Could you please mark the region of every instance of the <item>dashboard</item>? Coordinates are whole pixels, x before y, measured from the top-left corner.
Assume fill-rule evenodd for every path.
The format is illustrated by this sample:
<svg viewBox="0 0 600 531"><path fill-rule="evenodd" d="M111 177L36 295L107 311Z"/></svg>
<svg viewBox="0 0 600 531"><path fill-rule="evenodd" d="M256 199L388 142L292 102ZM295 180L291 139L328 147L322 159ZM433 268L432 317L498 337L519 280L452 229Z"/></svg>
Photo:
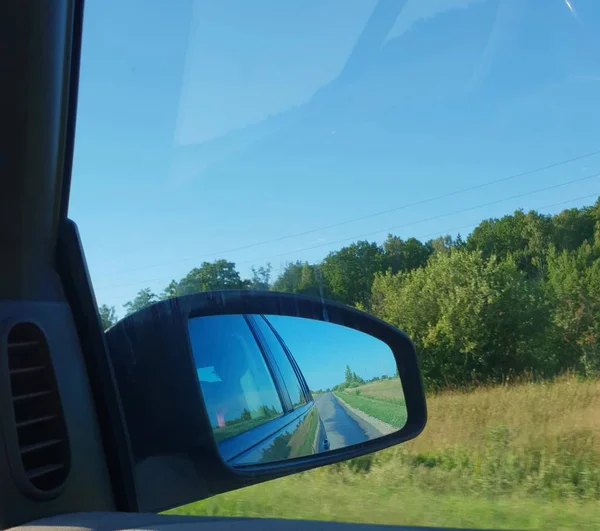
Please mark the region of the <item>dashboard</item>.
<svg viewBox="0 0 600 531"><path fill-rule="evenodd" d="M450 528L414 527L315 521L309 520L293 520L261 518L209 517L182 516L130 513L74 513L35 521L22 526L13 528L9 531L151 531L270 531L389 531L393 530L412 531L454 531Z"/></svg>

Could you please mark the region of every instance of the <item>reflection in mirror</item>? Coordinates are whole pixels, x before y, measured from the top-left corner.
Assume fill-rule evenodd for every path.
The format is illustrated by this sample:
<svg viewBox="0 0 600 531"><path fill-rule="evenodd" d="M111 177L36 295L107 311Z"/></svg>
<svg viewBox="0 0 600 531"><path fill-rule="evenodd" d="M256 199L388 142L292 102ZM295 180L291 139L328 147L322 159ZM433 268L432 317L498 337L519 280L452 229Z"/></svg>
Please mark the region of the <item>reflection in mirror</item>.
<svg viewBox="0 0 600 531"><path fill-rule="evenodd" d="M407 412L401 383L392 351L385 343L367 334L337 324L295 317L264 315L218 315L189 319L189 333L197 372L208 416L222 457L232 465L246 465L285 460L355 445L399 430L406 423Z"/></svg>

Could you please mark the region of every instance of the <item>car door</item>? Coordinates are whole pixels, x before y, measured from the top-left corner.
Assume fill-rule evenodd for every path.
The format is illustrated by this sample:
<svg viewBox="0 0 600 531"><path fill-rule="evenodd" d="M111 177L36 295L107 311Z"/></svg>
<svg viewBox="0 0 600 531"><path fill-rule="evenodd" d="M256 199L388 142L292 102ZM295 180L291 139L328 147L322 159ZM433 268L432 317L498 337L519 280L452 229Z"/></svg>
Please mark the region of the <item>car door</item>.
<svg viewBox="0 0 600 531"><path fill-rule="evenodd" d="M235 464L246 464L285 459L318 453L328 449L328 442L323 425L307 384L294 358L279 335L265 316L251 316L249 320L270 361L277 376L283 384L288 396L288 405L291 409L287 416L291 421L284 426L280 431L237 459Z"/></svg>
<svg viewBox="0 0 600 531"><path fill-rule="evenodd" d="M311 413L314 403L308 399L306 386L297 376L295 370L288 360L286 366L275 350L275 344L270 344L272 338L265 339L266 330L261 331L261 325L256 323L257 317L240 315L221 315L198 319L191 334L197 373L204 399L205 405L221 454L226 461L234 463L243 463L273 461L313 453L313 447L305 441L306 421L314 417Z"/></svg>

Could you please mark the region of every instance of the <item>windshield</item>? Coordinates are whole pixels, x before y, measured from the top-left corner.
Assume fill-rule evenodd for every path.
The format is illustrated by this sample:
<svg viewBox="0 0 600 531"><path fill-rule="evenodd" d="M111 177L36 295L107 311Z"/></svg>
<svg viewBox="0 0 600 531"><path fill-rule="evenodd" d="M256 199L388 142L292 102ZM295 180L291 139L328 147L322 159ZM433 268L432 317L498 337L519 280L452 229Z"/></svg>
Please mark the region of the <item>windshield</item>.
<svg viewBox="0 0 600 531"><path fill-rule="evenodd" d="M263 289L322 296L367 311L406 331L415 341L428 394L429 422L426 432L414 441L353 463L321 469L212 498L179 511L201 514L275 516L379 523L504 528L575 528L600 522L600 202L600 33L600 4L595 0L334 0L106 1L86 4L70 217L78 223L104 327L155 301L200 291L232 288Z"/></svg>

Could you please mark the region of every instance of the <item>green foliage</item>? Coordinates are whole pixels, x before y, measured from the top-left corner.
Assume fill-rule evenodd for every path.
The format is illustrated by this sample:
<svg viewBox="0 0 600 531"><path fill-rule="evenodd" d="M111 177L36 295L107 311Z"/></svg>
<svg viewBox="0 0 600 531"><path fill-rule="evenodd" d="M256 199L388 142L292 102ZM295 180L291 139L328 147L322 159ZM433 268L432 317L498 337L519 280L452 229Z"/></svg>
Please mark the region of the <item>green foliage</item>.
<svg viewBox="0 0 600 531"><path fill-rule="evenodd" d="M426 382L431 385L462 385L491 380L502 380L511 372L522 372L537 368L537 351L546 317L546 310L538 284L519 270L512 258L498 262L493 256L485 260L481 252L455 251L448 253L438 253L431 258L427 267L394 275L390 272L376 277L373 288L373 310L376 315L406 331L415 343L421 358L421 366Z"/></svg>
<svg viewBox="0 0 600 531"><path fill-rule="evenodd" d="M270 263L267 263L266 266L260 266L259 268L251 267L251 279L247 283L249 289L256 290L269 290L270 286L270 282L272 271L272 267Z"/></svg>
<svg viewBox="0 0 600 531"><path fill-rule="evenodd" d="M359 304L364 308L370 308L371 288L375 274L385 270L385 262L382 248L373 242L359 241L335 252L329 253L322 263L321 267L325 281L329 287L334 298L348 305L353 306Z"/></svg>
<svg viewBox="0 0 600 531"><path fill-rule="evenodd" d="M553 248L549 254L548 289L548 297L552 305L552 330L556 355L560 357L560 365L578 369L584 375L600 374L600 264L598 250L586 242L573 252L564 251L559 254Z"/></svg>
<svg viewBox="0 0 600 531"><path fill-rule="evenodd" d="M100 317L103 330L107 329L114 325L117 321L116 311L114 306L110 306L110 307L103 303L98 309Z"/></svg>
<svg viewBox="0 0 600 531"><path fill-rule="evenodd" d="M312 265L307 262L296 261L288 263L279 277L274 282L272 288L275 291L289 293L294 293L312 296L330 297L329 290L324 280L319 266Z"/></svg>
<svg viewBox="0 0 600 531"><path fill-rule="evenodd" d="M233 263L226 260L202 263L179 281L172 280L158 298L148 287L124 306L128 315L156 301L203 291L226 289L270 289L333 299L378 316L407 332L416 344L425 381L429 388L459 387L509 379L525 374L543 378L570 370L586 376L600 374L600 202L599 198L592 207L568 209L553 216L519 210L510 215L482 221L466 239L443 236L424 243L414 238L405 239L389 234L381 246L375 242L359 241L328 254L320 264L300 260L288 263L272 283L272 265L251 268L250 278L243 279ZM350 370L334 390L354 388L365 382ZM100 310L104 327L116 320L115 310L104 305Z"/></svg>
<svg viewBox="0 0 600 531"><path fill-rule="evenodd" d="M131 314L148 306L158 300L157 296L152 292L150 288L145 288L140 290L136 296L133 301L129 301L123 305L126 311L126 315Z"/></svg>
<svg viewBox="0 0 600 531"><path fill-rule="evenodd" d="M483 221L473 232L469 237L466 243L466 249L473 251L481 251L483 258L495 257L502 260L512 256L519 268L531 275L543 274L545 265L545 254L552 240L553 229L552 218L533 211L526 214L520 210L511 215L498 219L491 219Z"/></svg>
<svg viewBox="0 0 600 531"><path fill-rule="evenodd" d="M203 262L200 267L192 269L186 276L179 281L177 289L179 295L186 295L195 293L215 290L232 289L243 289L247 284L243 282L238 271L237 271L234 263L222 259L211 262Z"/></svg>
<svg viewBox="0 0 600 531"><path fill-rule="evenodd" d="M399 237L388 234L387 239L383 245L384 261L385 267L393 273L410 270L425 266L429 257L433 252L433 247L422 243L415 238L409 238L405 241Z"/></svg>

